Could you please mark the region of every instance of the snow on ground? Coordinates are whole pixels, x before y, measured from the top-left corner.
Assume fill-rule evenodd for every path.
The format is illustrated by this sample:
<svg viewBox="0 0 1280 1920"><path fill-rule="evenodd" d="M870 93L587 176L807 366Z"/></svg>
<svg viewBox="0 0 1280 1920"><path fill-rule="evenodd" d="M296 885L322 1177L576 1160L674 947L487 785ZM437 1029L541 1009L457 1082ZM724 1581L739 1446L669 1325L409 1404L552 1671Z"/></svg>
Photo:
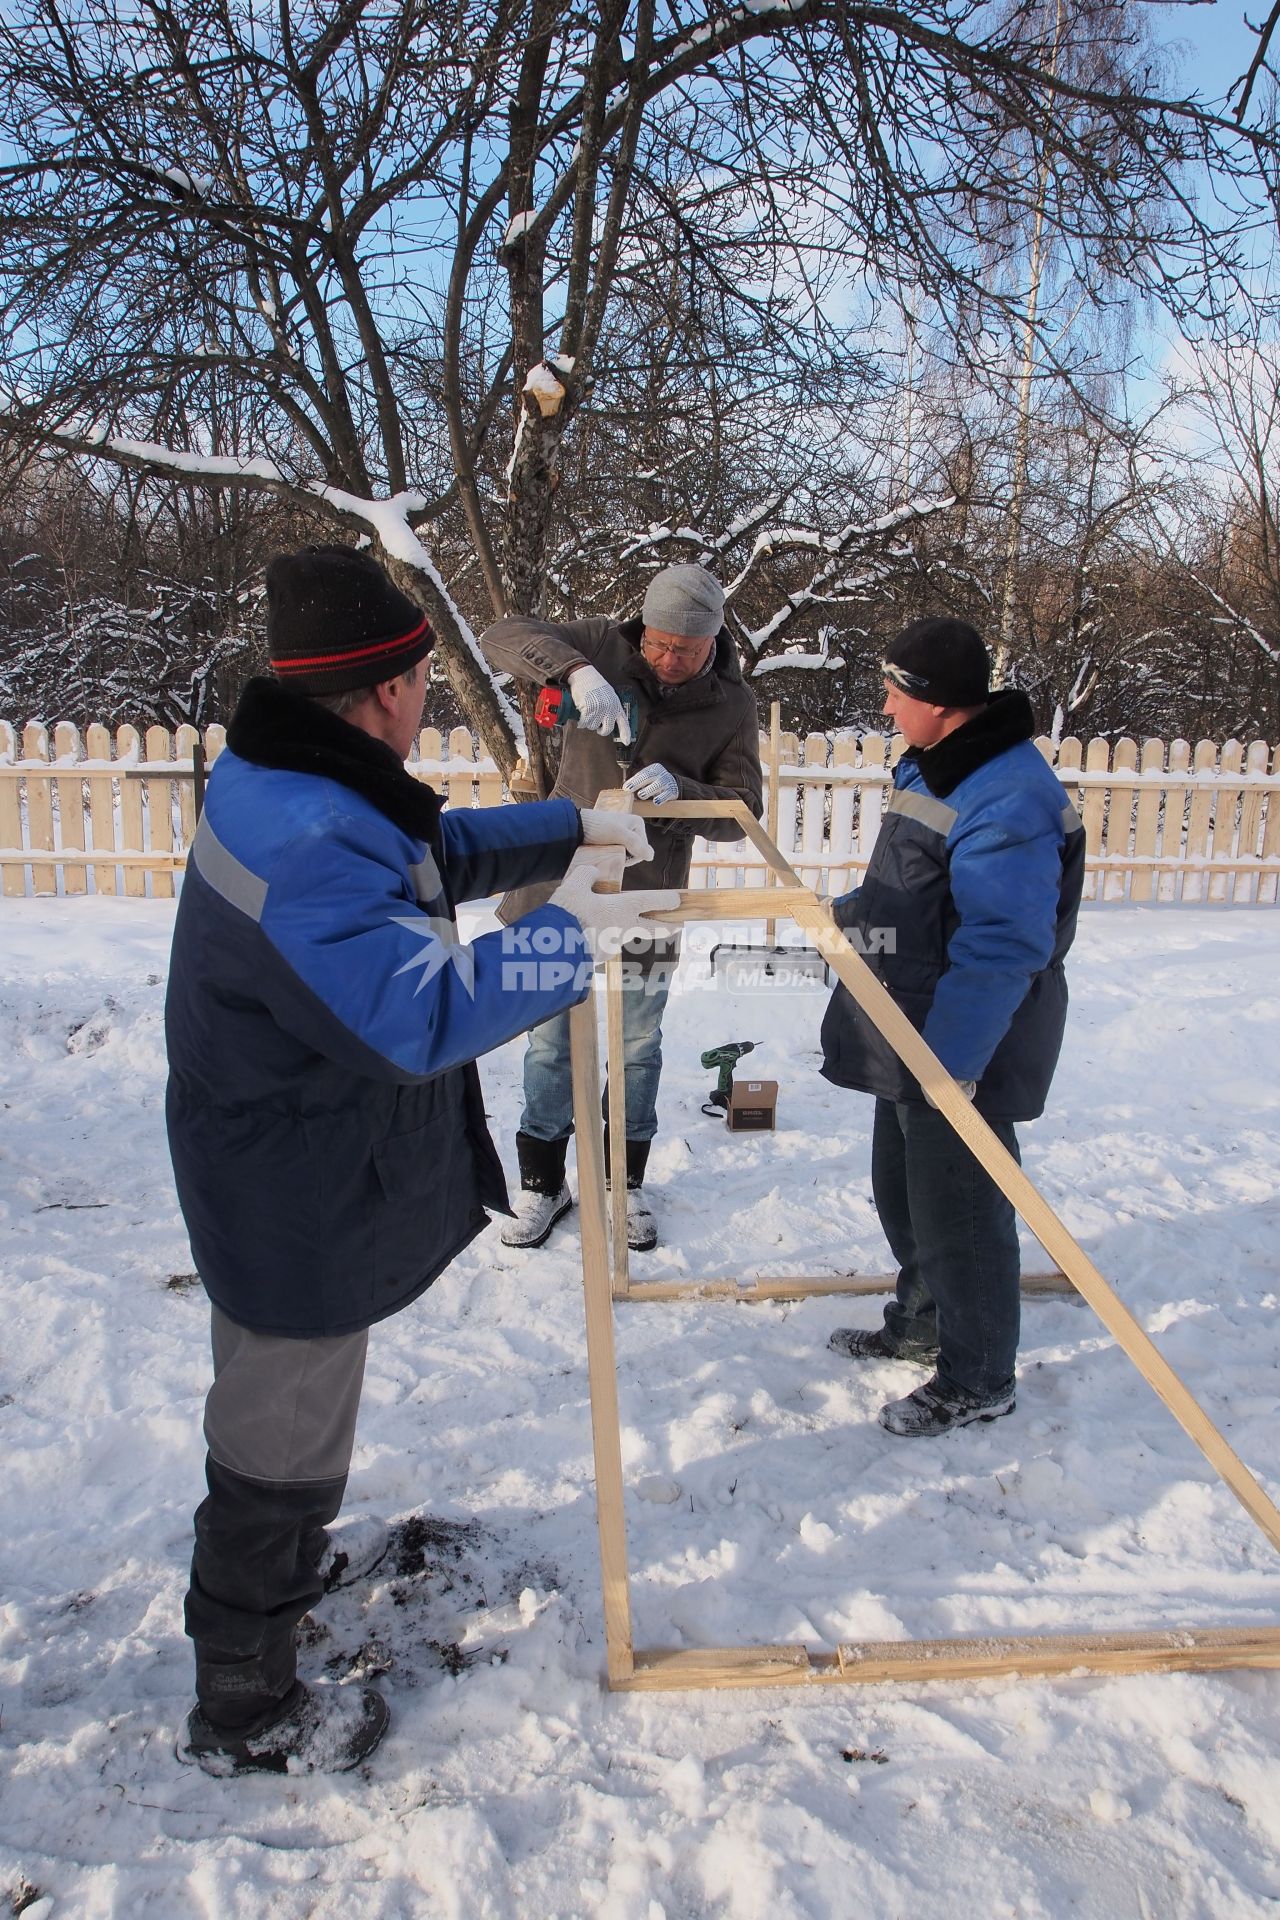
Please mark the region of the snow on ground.
<svg viewBox="0 0 1280 1920"><path fill-rule="evenodd" d="M612 1696L601 1690L603 1647L576 1230L531 1255L503 1250L492 1228L420 1304L375 1331L348 1506L423 1521L369 1586L326 1602L303 1671L377 1675L393 1706L393 1730L365 1772L337 1778L214 1781L174 1763L173 1732L189 1701L190 1654L180 1626L191 1511L201 1493L207 1316L176 1207L164 1148L162 1010L171 904L94 900L3 903L0 1304L0 1891L35 1916L458 1916L458 1920L904 1917L948 1907L1013 1920L1234 1920L1280 1907L1280 1673ZM638 1646L937 1635L1275 1622L1280 1590L1274 1553L1081 1302L1028 1301L1017 1414L935 1443L894 1440L874 1424L878 1405L919 1378L900 1366L855 1369L826 1349L833 1326L879 1313L870 1301L622 1306L617 1339ZM1086 911L1072 965L1073 1022L1050 1116L1024 1132L1026 1167L1273 1496L1278 1493L1277 912L1133 909ZM638 1275L883 1271L889 1263L868 1194L870 1103L818 1078L819 988L729 994L694 963L667 1019L662 1133L650 1174L668 1245L635 1261ZM763 1043L749 1066L782 1082L777 1134L734 1138L701 1114L700 1048L740 1037ZM510 1162L522 1049L512 1045L482 1068L497 1135Z"/></svg>

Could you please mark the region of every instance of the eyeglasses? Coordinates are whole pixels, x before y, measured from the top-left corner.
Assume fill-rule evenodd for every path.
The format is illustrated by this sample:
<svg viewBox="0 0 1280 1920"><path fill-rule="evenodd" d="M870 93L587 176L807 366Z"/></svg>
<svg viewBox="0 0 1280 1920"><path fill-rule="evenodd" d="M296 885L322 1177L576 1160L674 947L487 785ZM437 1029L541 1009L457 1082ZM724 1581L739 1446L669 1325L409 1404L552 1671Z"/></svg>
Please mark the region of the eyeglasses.
<svg viewBox="0 0 1280 1920"><path fill-rule="evenodd" d="M658 639L652 636L646 631L642 637L642 650L647 654L655 656L668 656L677 661L692 661L697 659L710 643L714 636L707 636L688 645L678 645L664 639Z"/></svg>

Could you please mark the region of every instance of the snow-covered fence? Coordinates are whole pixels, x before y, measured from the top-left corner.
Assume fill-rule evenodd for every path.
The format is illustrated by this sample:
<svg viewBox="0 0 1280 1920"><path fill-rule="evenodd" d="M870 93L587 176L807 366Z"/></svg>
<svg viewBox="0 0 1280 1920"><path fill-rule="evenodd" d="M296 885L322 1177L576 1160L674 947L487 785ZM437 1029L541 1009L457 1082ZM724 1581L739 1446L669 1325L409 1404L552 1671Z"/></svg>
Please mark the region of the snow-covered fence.
<svg viewBox="0 0 1280 1920"><path fill-rule="evenodd" d="M1262 742L1198 742L1063 740L1057 749L1043 738L1039 748L1056 768L1085 821L1089 858L1086 897L1109 900L1275 904L1280 896L1280 750ZM88 727L83 736L65 722L52 730L33 722L20 733L0 721L0 884L5 895L96 893L171 897L196 823L192 750L199 741L210 763L225 744L223 728L177 730ZM833 894L857 883L878 832L888 785L901 742L870 735L783 735L779 738L776 841L806 882ZM436 786L452 805L498 805L504 789L495 763L464 728L445 736L424 729L409 768ZM696 843L692 883L719 887L764 884L764 869L748 843ZM762 761L770 767L770 741L762 735Z"/></svg>
<svg viewBox="0 0 1280 1920"><path fill-rule="evenodd" d="M1188 903L1275 904L1280 896L1280 749L1264 741L1227 743L1149 740L1063 739L1058 746L1043 736L1036 744L1058 774L1083 819L1088 853L1085 897L1090 900ZM836 895L858 882L876 839L894 765L904 744L899 736L887 744L882 735L782 735L780 741L776 843L807 884ZM765 884L764 871L747 843L713 846L699 841L691 883L708 885ZM761 735L762 761L768 769L769 740Z"/></svg>

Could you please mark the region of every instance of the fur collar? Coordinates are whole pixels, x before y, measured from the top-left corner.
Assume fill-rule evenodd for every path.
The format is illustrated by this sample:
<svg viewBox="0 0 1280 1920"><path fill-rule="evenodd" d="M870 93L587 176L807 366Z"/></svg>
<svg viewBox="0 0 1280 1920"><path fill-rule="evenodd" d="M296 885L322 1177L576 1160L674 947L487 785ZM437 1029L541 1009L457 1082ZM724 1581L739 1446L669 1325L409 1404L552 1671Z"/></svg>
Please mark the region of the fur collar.
<svg viewBox="0 0 1280 1920"><path fill-rule="evenodd" d="M440 797L429 787L408 774L390 747L272 678L258 676L248 681L227 732L227 744L238 757L257 765L330 779L360 794L410 836L423 841L437 837Z"/></svg>
<svg viewBox="0 0 1280 1920"><path fill-rule="evenodd" d="M1028 695L1018 689L1000 689L990 695L988 705L962 726L929 749L908 749L901 758L914 760L931 794L944 798L980 766L1034 735L1034 719Z"/></svg>

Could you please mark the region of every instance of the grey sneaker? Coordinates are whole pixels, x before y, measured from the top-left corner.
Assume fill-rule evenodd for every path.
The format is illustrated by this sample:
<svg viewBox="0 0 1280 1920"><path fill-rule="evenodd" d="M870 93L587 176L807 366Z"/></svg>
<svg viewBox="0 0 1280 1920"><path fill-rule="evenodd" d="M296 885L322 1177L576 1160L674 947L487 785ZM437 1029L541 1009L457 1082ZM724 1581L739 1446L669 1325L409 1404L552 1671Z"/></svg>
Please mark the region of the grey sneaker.
<svg viewBox="0 0 1280 1920"><path fill-rule="evenodd" d="M370 1688L327 1686L310 1689L296 1681L288 1694L271 1709L243 1727L219 1727L208 1720L198 1706L191 1711L177 1740L176 1755L182 1763L196 1765L215 1777L231 1777L248 1772L305 1773L349 1771L358 1765L377 1747L389 1723L389 1708L383 1696Z"/></svg>
<svg viewBox="0 0 1280 1920"><path fill-rule="evenodd" d="M890 1433L905 1437L934 1437L957 1427L976 1422L989 1422L1013 1412L1017 1403L1013 1391L997 1397L984 1399L943 1383L936 1374L904 1398L886 1404L879 1412L879 1423Z"/></svg>
<svg viewBox="0 0 1280 1920"><path fill-rule="evenodd" d="M562 1184L558 1191L552 1195L523 1188L516 1197L516 1208L514 1217L506 1221L500 1231L501 1244L509 1247L536 1248L547 1240L556 1224L569 1212L573 1204L567 1184Z"/></svg>
<svg viewBox="0 0 1280 1920"><path fill-rule="evenodd" d="M376 1569L387 1555L391 1542L391 1530L386 1521L375 1515L361 1515L337 1523L328 1529L325 1547L317 1563L317 1571L323 1581L326 1594L350 1586Z"/></svg>
<svg viewBox="0 0 1280 1920"><path fill-rule="evenodd" d="M926 1367L935 1367L937 1359L937 1348L902 1349L891 1344L883 1328L872 1329L850 1328L837 1328L829 1338L829 1347L847 1358L854 1360L899 1360Z"/></svg>

